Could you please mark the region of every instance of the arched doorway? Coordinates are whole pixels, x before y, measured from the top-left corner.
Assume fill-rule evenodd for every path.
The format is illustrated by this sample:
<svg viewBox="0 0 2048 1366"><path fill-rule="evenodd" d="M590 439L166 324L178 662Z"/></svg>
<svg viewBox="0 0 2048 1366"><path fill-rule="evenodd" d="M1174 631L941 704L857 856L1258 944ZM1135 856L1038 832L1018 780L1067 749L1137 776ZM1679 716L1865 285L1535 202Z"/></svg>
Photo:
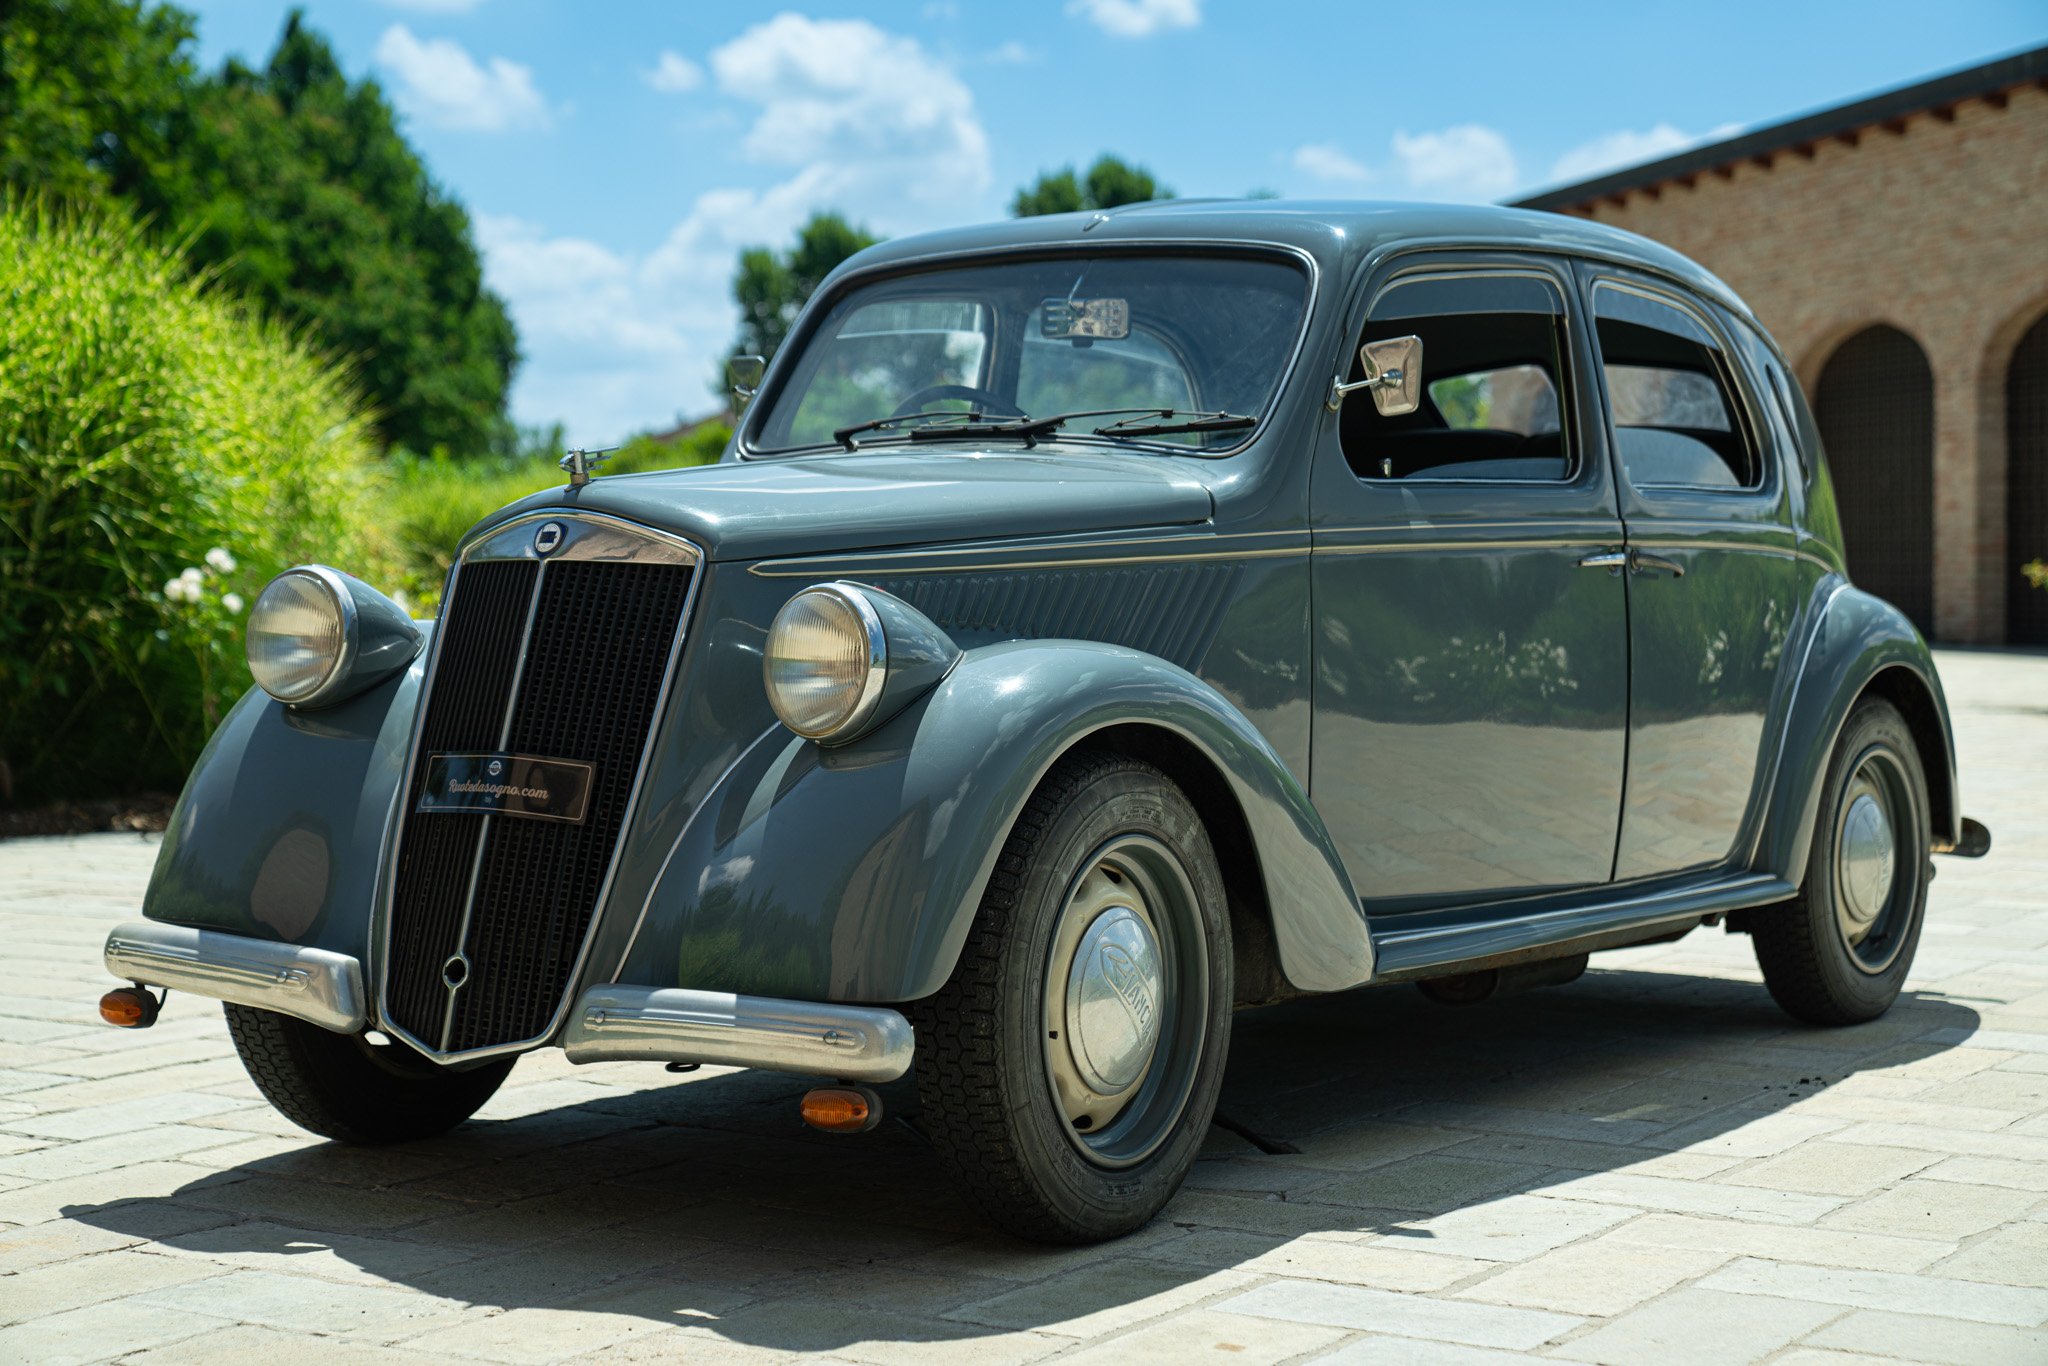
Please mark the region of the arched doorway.
<svg viewBox="0 0 2048 1366"><path fill-rule="evenodd" d="M2008 551L2007 641L2014 644L2048 645L2048 589L2035 589L2018 571L2018 565L2037 559L2048 560L2048 316L2041 318L2025 333L2012 354L2007 375L2008 482L2007 487Z"/></svg>
<svg viewBox="0 0 2048 1366"><path fill-rule="evenodd" d="M1850 576L1859 586L1895 604L1927 635L1933 633L1933 380L1927 357L1916 341L1896 328L1878 324L1853 335L1834 352L1821 372L1815 395L1816 417L1828 455L1843 526Z"/></svg>

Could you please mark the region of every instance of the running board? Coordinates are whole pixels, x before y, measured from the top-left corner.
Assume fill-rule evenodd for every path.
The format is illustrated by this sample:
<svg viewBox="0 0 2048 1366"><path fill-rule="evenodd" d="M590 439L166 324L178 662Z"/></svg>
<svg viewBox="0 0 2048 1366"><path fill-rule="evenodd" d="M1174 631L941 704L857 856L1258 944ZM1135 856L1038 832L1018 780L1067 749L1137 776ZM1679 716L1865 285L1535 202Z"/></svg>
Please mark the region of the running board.
<svg viewBox="0 0 2048 1366"><path fill-rule="evenodd" d="M1373 982L1405 980L1616 947L1650 938L1659 927L1669 928L1710 915L1776 903L1795 896L1797 888L1783 879L1763 874L1750 875L1597 905L1548 910L1524 915L1404 928L1395 923L1372 935L1377 964Z"/></svg>

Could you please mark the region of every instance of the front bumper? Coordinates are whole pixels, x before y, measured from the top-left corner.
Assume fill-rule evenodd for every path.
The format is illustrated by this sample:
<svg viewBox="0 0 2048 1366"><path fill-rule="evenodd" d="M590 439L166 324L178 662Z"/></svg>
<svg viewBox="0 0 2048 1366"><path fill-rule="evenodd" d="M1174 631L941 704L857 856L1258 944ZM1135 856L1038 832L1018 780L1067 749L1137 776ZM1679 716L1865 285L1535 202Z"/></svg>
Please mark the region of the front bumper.
<svg viewBox="0 0 2048 1366"><path fill-rule="evenodd" d="M911 1068L913 1048L912 1027L900 1012L884 1007L804 1002L681 989L657 989L607 984L583 992L561 1041L570 1062L641 1060L706 1063L825 1076L848 1082L881 1082L897 1079ZM131 981L290 1015L338 1033L357 1033L369 1024L361 963L347 955L196 928L147 921L122 924L107 939L103 958L111 974Z"/></svg>
<svg viewBox="0 0 2048 1366"><path fill-rule="evenodd" d="M139 983L287 1014L338 1033L356 1033L366 1025L367 1015L360 963L347 955L203 929L147 921L122 924L107 937L103 958L112 975Z"/></svg>

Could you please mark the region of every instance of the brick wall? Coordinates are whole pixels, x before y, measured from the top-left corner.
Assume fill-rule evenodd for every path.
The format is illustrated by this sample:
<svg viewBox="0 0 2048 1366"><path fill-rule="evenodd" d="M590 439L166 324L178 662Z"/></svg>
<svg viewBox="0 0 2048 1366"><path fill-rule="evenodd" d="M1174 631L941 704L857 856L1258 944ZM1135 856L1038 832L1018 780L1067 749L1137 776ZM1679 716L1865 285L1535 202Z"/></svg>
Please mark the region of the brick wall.
<svg viewBox="0 0 2048 1366"><path fill-rule="evenodd" d="M2007 576L2005 502L2005 373L2013 345L2048 308L2048 91L2026 85L1997 100L1970 99L1942 116L1930 112L1820 144L1711 172L1581 207L1583 215L1663 241L1718 273L1749 303L1786 351L1810 394L1829 355L1841 342L1871 323L1885 322L1910 334L1927 353L1935 381L1935 634L1953 641L1996 642L2004 635Z"/></svg>

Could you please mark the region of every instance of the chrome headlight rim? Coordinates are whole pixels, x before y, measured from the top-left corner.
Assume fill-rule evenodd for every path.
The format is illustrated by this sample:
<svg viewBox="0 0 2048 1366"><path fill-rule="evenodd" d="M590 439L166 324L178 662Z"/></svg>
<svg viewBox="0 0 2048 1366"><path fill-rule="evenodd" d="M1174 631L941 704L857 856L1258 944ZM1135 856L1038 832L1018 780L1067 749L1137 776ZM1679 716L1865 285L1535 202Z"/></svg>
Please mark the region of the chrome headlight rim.
<svg viewBox="0 0 2048 1366"><path fill-rule="evenodd" d="M258 680L265 693L283 704L297 708L318 707L335 695L351 673L359 637L359 612L353 595L340 572L319 563L289 567L272 578L259 593L245 632L245 655L249 654L246 636L253 634L263 595L279 581L293 577L311 580L324 591L340 620L339 646L327 669L315 686L302 693L287 695Z"/></svg>
<svg viewBox="0 0 2048 1366"><path fill-rule="evenodd" d="M769 632L770 647L764 652L764 679L771 708L787 728L804 739L823 743L860 734L880 703L889 674L886 630L877 609L857 585L834 582L809 586L791 597L778 612ZM774 661L772 642L785 614L804 598L825 597L852 611L866 641L867 667L854 705L839 719L824 727L801 726L788 718L779 702L777 686L770 671Z"/></svg>

